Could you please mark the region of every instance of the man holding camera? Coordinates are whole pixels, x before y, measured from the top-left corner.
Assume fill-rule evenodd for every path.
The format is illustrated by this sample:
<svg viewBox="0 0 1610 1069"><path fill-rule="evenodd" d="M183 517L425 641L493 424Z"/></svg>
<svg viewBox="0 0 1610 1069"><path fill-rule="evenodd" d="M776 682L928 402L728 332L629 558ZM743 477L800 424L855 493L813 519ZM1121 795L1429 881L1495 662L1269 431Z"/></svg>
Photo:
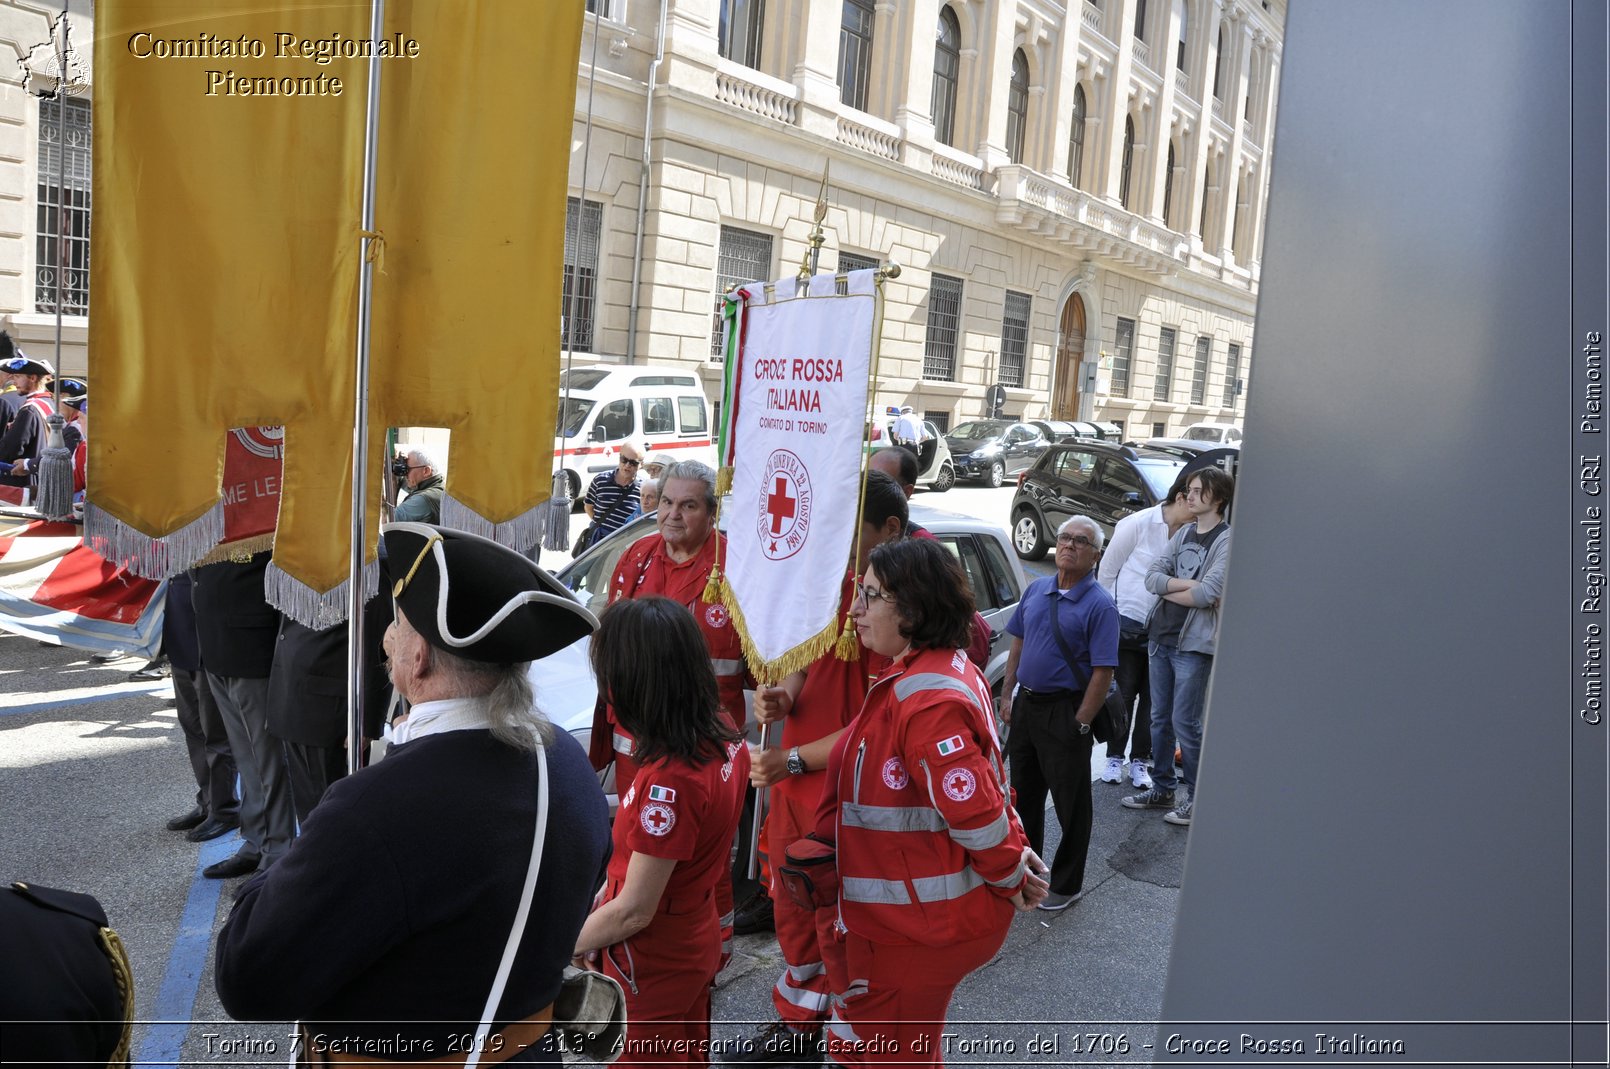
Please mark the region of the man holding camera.
<svg viewBox="0 0 1610 1069"><path fill-rule="evenodd" d="M392 469L394 475L403 482L408 495L396 508L394 518L395 522L415 522L436 525L440 523L441 504L444 493L444 477L439 473L432 457L422 449L415 449L394 459Z"/></svg>

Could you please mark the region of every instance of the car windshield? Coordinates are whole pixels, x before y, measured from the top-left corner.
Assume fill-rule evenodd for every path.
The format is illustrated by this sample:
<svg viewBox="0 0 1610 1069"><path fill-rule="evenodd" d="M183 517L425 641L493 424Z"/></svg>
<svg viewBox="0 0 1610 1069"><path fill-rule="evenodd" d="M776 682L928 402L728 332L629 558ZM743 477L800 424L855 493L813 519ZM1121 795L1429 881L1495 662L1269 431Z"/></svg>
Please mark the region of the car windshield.
<svg viewBox="0 0 1610 1069"><path fill-rule="evenodd" d="M981 440L1002 436L1010 425L1001 421L973 421L961 424L950 431L947 436L952 438L970 440Z"/></svg>
<svg viewBox="0 0 1610 1069"><path fill-rule="evenodd" d="M1186 440L1198 441L1217 442L1221 440L1221 433L1218 428L1195 426L1188 429L1185 435Z"/></svg>
<svg viewBox="0 0 1610 1069"><path fill-rule="evenodd" d="M588 414L594 406L594 401L580 398L569 398L564 400L562 408L563 413L560 423L562 435L567 438L575 437L584 423Z"/></svg>
<svg viewBox="0 0 1610 1069"><path fill-rule="evenodd" d="M1169 489L1186 463L1182 460L1173 458L1155 457L1140 457L1134 461L1136 467L1156 497L1161 500L1165 497Z"/></svg>
<svg viewBox="0 0 1610 1069"><path fill-rule="evenodd" d="M561 372L559 386L560 390L567 388L575 390L593 390L610 375L608 370L592 369L573 369Z"/></svg>

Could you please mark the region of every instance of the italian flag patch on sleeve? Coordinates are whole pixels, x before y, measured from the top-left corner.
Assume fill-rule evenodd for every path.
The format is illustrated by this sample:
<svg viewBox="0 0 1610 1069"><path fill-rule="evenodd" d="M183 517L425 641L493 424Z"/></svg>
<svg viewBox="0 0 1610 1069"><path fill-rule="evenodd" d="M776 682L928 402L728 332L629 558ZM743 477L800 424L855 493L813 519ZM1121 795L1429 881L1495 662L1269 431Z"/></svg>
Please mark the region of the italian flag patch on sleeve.
<svg viewBox="0 0 1610 1069"><path fill-rule="evenodd" d="M672 789L654 785L649 788L648 796L650 800L669 803L674 803L676 796L676 792Z"/></svg>
<svg viewBox="0 0 1610 1069"><path fill-rule="evenodd" d="M964 749L965 745L963 737L958 734L941 741L937 745L937 750L940 756L948 756Z"/></svg>

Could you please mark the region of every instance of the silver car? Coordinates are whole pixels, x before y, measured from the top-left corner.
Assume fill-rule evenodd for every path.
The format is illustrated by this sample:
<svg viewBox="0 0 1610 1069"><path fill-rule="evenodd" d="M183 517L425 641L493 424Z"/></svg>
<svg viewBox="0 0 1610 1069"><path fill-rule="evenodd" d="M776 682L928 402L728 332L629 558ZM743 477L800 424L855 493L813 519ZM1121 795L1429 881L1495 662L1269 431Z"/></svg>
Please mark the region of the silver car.
<svg viewBox="0 0 1610 1069"><path fill-rule="evenodd" d="M993 634L986 676L998 695L1010 644L1004 628L1027 583L1002 529L980 520L913 502L910 507L910 521L924 528L958 557L971 583L978 610L990 624ZM588 656L590 639L586 638L532 665L531 674L539 704L552 722L571 733L585 749L590 742L597 691ZM556 576L584 604L599 614L608 602L608 586L618 562L629 545L655 530L653 516L642 516L591 547L583 555L557 571ZM616 802L611 769L602 781L613 812ZM754 739L754 723L747 724Z"/></svg>

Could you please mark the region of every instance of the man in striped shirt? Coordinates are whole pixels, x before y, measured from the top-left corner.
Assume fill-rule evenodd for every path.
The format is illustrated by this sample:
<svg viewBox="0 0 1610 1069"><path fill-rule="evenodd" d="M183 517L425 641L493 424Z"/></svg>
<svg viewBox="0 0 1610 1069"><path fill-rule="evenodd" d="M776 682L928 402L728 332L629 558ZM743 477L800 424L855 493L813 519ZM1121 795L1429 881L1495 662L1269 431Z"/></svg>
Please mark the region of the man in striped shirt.
<svg viewBox="0 0 1610 1069"><path fill-rule="evenodd" d="M620 447L617 468L613 471L602 472L592 480L584 499L584 509L592 525L591 543L595 543L621 527L640 509L640 493L637 481L638 470L642 462L642 452L629 442Z"/></svg>

